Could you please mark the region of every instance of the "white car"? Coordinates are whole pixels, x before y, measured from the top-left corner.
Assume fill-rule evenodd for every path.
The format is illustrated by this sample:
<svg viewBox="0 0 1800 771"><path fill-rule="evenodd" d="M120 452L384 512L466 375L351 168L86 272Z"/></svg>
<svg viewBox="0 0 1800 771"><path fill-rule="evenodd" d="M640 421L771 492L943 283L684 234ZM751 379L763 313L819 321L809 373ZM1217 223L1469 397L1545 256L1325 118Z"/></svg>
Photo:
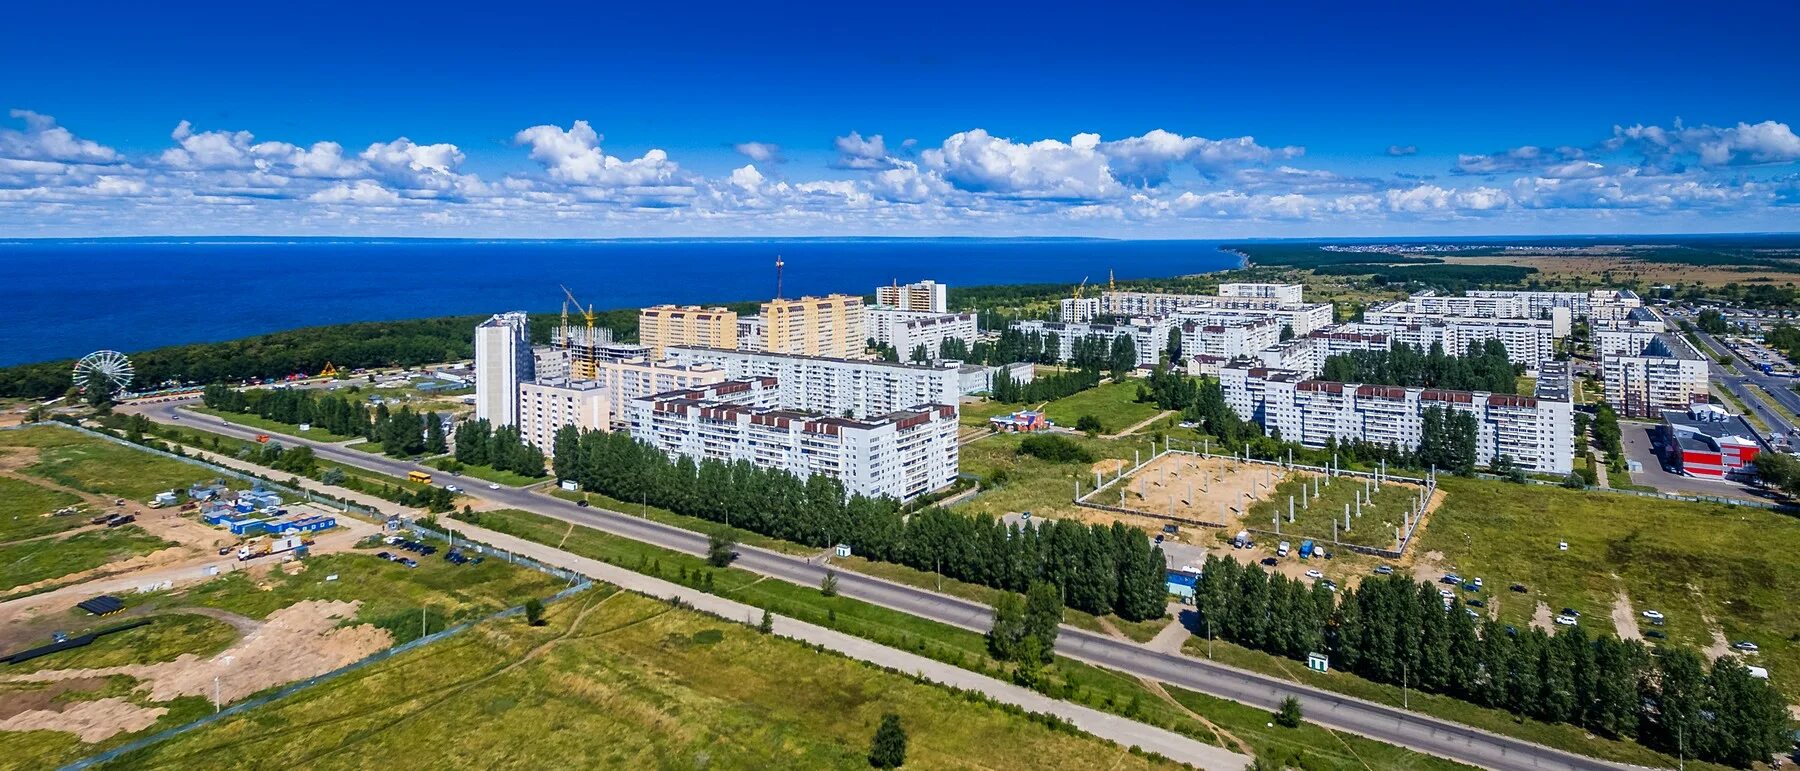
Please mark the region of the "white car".
<svg viewBox="0 0 1800 771"><path fill-rule="evenodd" d="M490 483L487 487L492 490L497 490L502 487L497 483Z"/></svg>
<svg viewBox="0 0 1800 771"><path fill-rule="evenodd" d="M462 492L462 488L456 485L446 485L444 489L445 489L449 492L458 493Z"/></svg>
<svg viewBox="0 0 1800 771"><path fill-rule="evenodd" d="M1440 589L1440 595L1444 600L1449 600L1455 597L1455 593L1448 589Z"/></svg>
<svg viewBox="0 0 1800 771"><path fill-rule="evenodd" d="M1557 615L1554 620L1554 624L1565 626L1578 626L1578 619L1572 616L1564 615Z"/></svg>
<svg viewBox="0 0 1800 771"><path fill-rule="evenodd" d="M1640 614L1645 618L1655 621L1659 621L1664 620L1665 616L1660 611L1652 610L1645 610Z"/></svg>
<svg viewBox="0 0 1800 771"><path fill-rule="evenodd" d="M1325 575L1319 570L1316 569L1312 570L1308 570L1305 574L1305 576L1311 579L1322 579Z"/></svg>

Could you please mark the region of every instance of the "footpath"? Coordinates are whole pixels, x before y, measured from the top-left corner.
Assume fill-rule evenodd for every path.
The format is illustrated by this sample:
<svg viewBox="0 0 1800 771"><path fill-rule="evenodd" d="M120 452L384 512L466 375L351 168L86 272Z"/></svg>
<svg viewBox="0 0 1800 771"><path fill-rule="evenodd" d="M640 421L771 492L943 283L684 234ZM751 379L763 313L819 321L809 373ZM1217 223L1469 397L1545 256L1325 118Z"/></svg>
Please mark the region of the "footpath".
<svg viewBox="0 0 1800 771"><path fill-rule="evenodd" d="M842 655L906 673L947 686L981 693L997 701L1064 719L1084 731L1127 747L1135 746L1200 768L1238 770L1252 762L1250 757L1164 730L1069 702L1053 699L1031 690L918 655L885 646L858 637L782 616L773 616L773 633L826 648ZM634 591L662 598L677 598L703 611L754 625L761 619L761 609L559 549L459 521L454 526L462 536Z"/></svg>

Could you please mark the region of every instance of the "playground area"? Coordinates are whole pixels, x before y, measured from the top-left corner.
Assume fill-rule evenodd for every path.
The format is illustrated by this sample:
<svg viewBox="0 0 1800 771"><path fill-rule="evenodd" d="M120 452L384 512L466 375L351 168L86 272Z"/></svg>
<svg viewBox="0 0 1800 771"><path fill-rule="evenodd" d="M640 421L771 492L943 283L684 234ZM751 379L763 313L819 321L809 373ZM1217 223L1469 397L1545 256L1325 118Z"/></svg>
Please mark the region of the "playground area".
<svg viewBox="0 0 1800 771"><path fill-rule="evenodd" d="M1096 471L1106 488L1083 499L1088 504L1130 510L1151 518L1217 526L1223 539L1243 528L1256 531L1263 540L1278 532L1284 540L1311 539L1382 550L1398 550L1400 537L1427 519L1443 498L1442 492L1427 489L1416 480L1382 477L1378 483L1369 476L1329 475L1318 470L1285 468L1279 464L1169 451L1155 457L1117 481L1118 464Z"/></svg>

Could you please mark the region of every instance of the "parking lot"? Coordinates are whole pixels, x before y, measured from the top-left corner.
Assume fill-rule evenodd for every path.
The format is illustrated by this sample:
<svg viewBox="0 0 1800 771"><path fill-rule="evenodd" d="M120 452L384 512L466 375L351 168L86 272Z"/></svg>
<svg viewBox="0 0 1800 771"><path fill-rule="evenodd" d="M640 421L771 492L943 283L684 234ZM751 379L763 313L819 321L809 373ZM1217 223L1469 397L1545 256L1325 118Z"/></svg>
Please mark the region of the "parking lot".
<svg viewBox="0 0 1800 771"><path fill-rule="evenodd" d="M1629 422L1621 422L1621 441L1630 460L1638 462L1643 470L1631 475L1633 482L1653 487L1662 492L1678 494L1722 496L1738 498L1759 499L1764 497L1760 489L1736 482L1689 477L1668 471L1656 453L1652 436L1656 424Z"/></svg>

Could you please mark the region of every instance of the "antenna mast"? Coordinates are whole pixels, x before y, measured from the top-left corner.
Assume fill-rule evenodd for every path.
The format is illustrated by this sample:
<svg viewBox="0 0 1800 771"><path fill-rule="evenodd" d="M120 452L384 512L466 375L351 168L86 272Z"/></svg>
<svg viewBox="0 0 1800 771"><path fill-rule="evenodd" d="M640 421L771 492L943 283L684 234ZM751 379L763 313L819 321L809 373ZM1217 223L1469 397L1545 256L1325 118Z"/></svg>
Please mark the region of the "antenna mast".
<svg viewBox="0 0 1800 771"><path fill-rule="evenodd" d="M776 287L775 300L782 300L782 274L784 263L780 255L778 255L775 264L777 275L777 283Z"/></svg>

